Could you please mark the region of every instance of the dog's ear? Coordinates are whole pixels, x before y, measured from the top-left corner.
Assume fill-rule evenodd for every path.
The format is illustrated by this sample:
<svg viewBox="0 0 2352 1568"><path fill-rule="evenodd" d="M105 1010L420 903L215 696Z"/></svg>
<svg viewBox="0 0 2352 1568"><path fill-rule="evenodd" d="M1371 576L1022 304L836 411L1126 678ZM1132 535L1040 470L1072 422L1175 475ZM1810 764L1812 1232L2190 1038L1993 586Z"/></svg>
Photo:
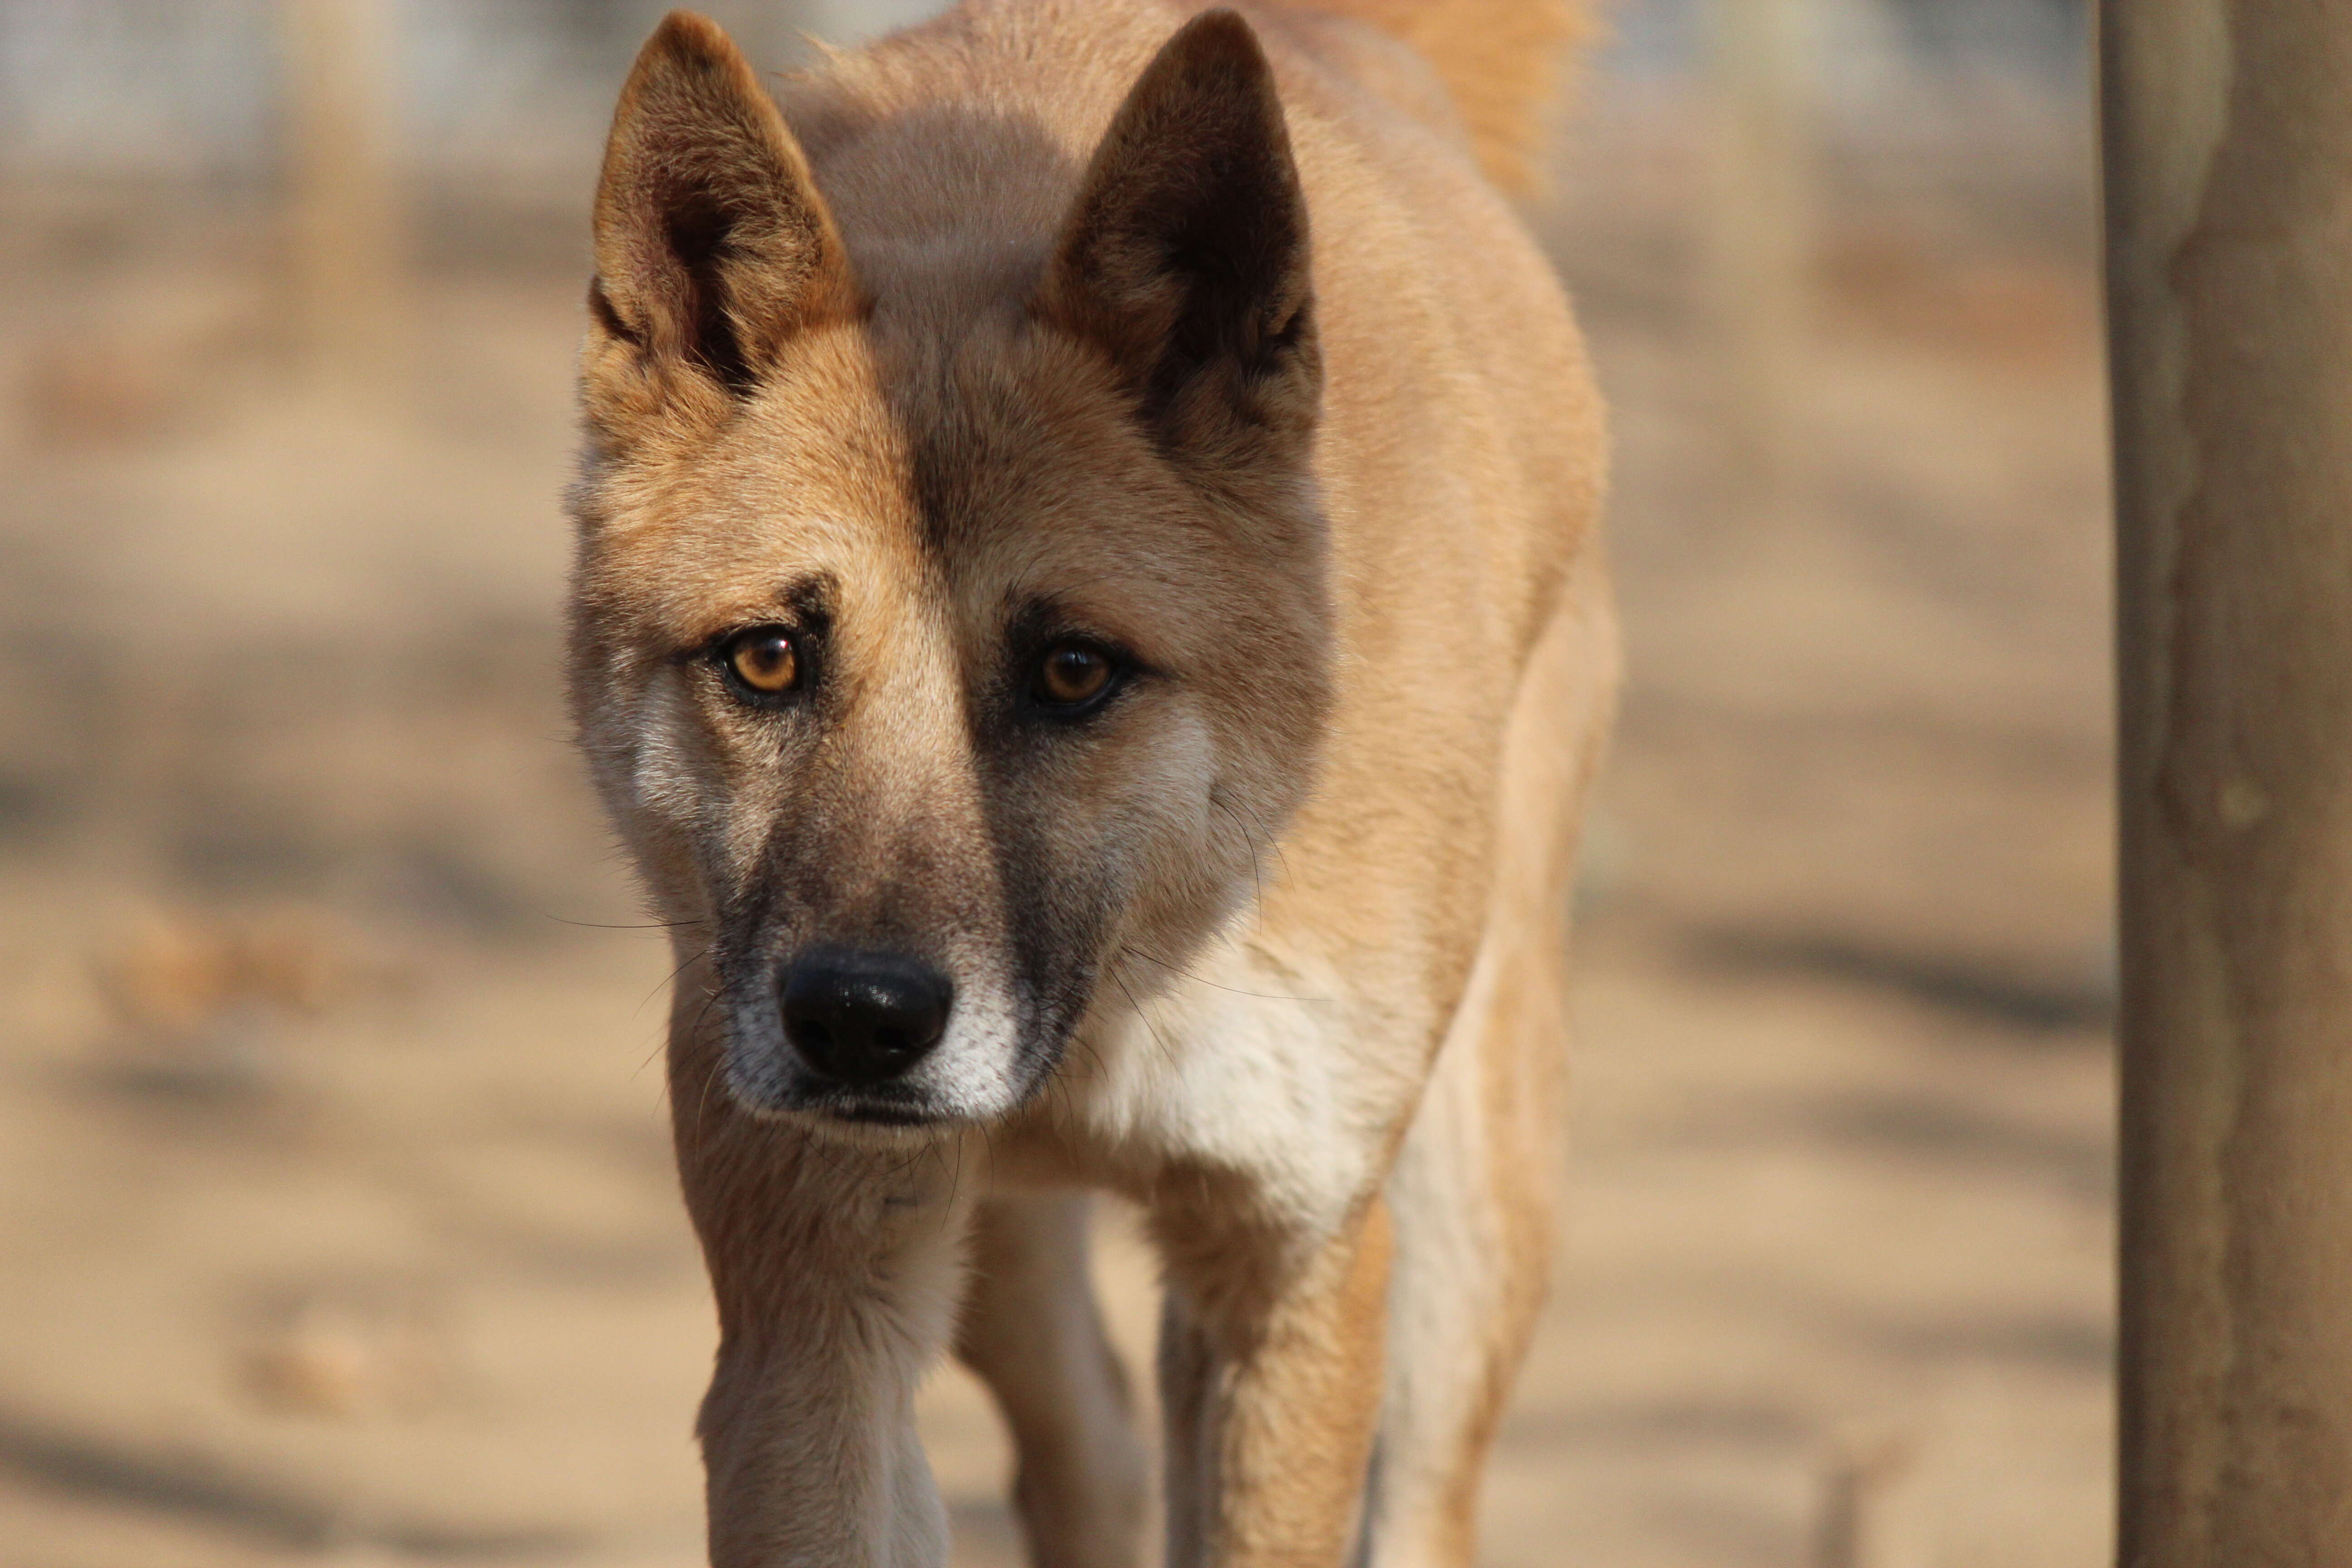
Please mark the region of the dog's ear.
<svg viewBox="0 0 2352 1568"><path fill-rule="evenodd" d="M1314 322L1307 211L1272 71L1256 38L1239 15L1221 9L1199 16L1173 36L1136 82L1093 156L1037 300L1040 316L1093 342L1110 356L1163 446L1181 454L1234 456L1262 446L1264 437L1297 439L1311 429L1320 403L1321 365Z"/></svg>
<svg viewBox="0 0 2352 1568"><path fill-rule="evenodd" d="M856 294L837 230L814 184L806 159L740 50L715 24L691 12L669 13L643 47L620 97L593 207L595 278L589 291L592 329L583 379L590 419L608 431L669 401L711 405L751 389L790 335L814 322L855 310Z"/></svg>

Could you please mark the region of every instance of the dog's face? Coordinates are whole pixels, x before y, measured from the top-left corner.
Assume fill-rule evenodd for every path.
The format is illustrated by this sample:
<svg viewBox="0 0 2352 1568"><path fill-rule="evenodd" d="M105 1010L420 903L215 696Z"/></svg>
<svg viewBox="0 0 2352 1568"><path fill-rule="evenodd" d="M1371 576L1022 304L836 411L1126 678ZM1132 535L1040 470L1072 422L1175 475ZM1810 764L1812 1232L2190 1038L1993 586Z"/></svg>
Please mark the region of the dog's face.
<svg viewBox="0 0 2352 1568"><path fill-rule="evenodd" d="M1090 1006L1122 1005L1165 982L1255 889L1263 856L1308 787L1329 695L1322 529L1307 468L1319 385L1300 198L1265 62L1238 19L1212 15L1181 32L1139 80L1084 176L1068 218L1003 285L964 287L950 324L858 276L803 157L733 47L707 23L673 17L647 46L623 99L598 199L597 265L583 380L590 449L579 490L572 668L576 716L601 788L687 953L707 952L715 987L706 1016L741 1104L833 1125L919 1125L1001 1117L1042 1088Z"/></svg>

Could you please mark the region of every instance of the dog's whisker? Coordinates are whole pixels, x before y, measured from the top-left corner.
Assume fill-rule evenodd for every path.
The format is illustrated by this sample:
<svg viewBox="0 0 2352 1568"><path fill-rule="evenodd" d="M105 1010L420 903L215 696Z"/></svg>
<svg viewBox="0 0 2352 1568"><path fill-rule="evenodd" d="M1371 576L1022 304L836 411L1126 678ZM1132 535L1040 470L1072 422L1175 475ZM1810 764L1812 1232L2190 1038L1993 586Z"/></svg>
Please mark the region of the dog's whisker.
<svg viewBox="0 0 2352 1568"><path fill-rule="evenodd" d="M1232 804L1248 816L1266 839L1268 847L1272 851L1286 880L1291 874L1280 837L1271 831L1255 808L1241 801L1235 799Z"/></svg>
<svg viewBox="0 0 2352 1568"><path fill-rule="evenodd" d="M947 1167L950 1179L950 1191L947 1204L941 1214L941 1225L943 1228L953 1222L960 1198L963 1163L960 1135L956 1151L951 1158L946 1153L949 1140L940 1140L938 1145L942 1160L949 1162Z"/></svg>
<svg viewBox="0 0 2352 1568"><path fill-rule="evenodd" d="M579 929L623 931L666 931L698 928L708 922L696 920L636 922L597 922L578 921L541 911L543 917L557 923Z"/></svg>
<svg viewBox="0 0 2352 1568"><path fill-rule="evenodd" d="M667 976L645 995L636 1005L634 1013L640 1013L655 997L674 985L680 976L690 967L709 958L716 952L715 941L677 963Z"/></svg>
<svg viewBox="0 0 2352 1568"><path fill-rule="evenodd" d="M1174 973L1202 986L1234 994L1266 1000L1285 1001L1311 1005L1332 1005L1332 998L1303 996L1250 991L1208 980L1192 970L1169 963L1138 948L1127 945L1121 952Z"/></svg>
<svg viewBox="0 0 2352 1568"><path fill-rule="evenodd" d="M1257 847L1246 824L1213 793L1207 797L1210 804L1224 813L1241 832L1249 853L1255 890L1254 908L1262 927L1265 914L1265 891Z"/></svg>
<svg viewBox="0 0 2352 1568"><path fill-rule="evenodd" d="M1130 1008L1143 1024L1160 1047L1163 1059L1171 1061L1176 1059L1176 1054L1170 1047L1155 1023L1137 1002L1133 994L1115 964L1108 972L1128 999Z"/></svg>

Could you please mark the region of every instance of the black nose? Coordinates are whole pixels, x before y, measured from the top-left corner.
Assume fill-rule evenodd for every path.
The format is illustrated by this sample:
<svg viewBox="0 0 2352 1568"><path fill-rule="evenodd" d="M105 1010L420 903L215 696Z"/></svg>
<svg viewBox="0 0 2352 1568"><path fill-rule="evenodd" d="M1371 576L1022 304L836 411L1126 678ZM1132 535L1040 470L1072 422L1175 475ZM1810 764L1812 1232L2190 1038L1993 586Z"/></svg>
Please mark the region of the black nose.
<svg viewBox="0 0 2352 1568"><path fill-rule="evenodd" d="M895 953L822 949L802 954L786 967L781 983L782 1019L787 1036L810 1068L826 1079L851 1085L874 1085L904 1073L935 1047L943 1034L952 1001L952 985L946 976L924 963Z"/></svg>

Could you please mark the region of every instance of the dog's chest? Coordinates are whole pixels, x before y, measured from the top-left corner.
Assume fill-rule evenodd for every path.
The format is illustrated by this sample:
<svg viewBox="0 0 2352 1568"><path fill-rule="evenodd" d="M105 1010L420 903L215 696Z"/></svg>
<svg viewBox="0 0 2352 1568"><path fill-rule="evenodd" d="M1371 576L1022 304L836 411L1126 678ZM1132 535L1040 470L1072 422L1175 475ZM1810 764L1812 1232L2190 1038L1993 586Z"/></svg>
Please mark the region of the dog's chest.
<svg viewBox="0 0 2352 1568"><path fill-rule="evenodd" d="M1382 1156L1407 1079L1366 1058L1360 1044L1377 1035L1361 999L1347 994L1336 977L1277 972L1238 949L1226 949L1137 1011L1076 1043L1041 1116L1027 1120L1003 1151L1018 1164L1035 1164L1142 1197L1171 1171L1210 1171L1242 1180L1260 1205L1313 1228L1339 1221Z"/></svg>

